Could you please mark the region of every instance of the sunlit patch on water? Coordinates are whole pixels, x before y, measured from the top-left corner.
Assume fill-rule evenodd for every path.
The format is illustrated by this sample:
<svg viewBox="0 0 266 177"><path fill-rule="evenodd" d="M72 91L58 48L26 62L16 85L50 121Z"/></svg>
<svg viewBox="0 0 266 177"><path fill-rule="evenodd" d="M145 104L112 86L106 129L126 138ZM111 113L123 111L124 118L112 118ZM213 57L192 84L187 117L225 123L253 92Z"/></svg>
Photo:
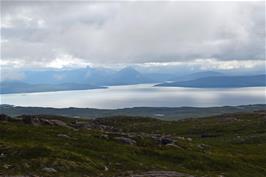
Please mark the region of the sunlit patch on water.
<svg viewBox="0 0 266 177"><path fill-rule="evenodd" d="M151 84L138 84L140 85L117 86L110 87L106 89L101 89L73 91L65 91L49 92L33 93L7 94L1 95L1 104L9 104L23 106L59 107L57 108L66 107L79 107L102 108L114 108L137 107L143 106L152 107L175 107L184 106L207 107L214 106L235 105L258 104L265 104L266 96L265 87L234 88L226 88L212 89L172 87L155 87Z"/></svg>

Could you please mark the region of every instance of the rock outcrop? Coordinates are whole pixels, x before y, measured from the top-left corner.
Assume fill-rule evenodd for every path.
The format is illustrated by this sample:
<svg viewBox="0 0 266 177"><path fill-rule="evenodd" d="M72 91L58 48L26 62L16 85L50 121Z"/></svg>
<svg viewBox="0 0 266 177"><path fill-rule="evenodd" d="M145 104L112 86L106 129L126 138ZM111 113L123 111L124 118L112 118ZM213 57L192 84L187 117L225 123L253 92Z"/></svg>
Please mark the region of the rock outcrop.
<svg viewBox="0 0 266 177"><path fill-rule="evenodd" d="M119 176L122 177L194 177L194 176L186 174L173 171L147 171L149 172L144 172L136 174L129 174L131 173L133 172L128 172L130 173L126 175Z"/></svg>

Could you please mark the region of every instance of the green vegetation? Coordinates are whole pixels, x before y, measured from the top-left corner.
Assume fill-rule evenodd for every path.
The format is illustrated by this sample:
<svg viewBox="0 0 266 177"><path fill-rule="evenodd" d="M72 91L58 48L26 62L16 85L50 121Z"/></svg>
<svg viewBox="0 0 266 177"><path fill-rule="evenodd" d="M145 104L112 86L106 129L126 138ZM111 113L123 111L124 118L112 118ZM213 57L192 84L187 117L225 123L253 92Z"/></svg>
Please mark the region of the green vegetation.
<svg viewBox="0 0 266 177"><path fill-rule="evenodd" d="M208 107L138 107L118 109L105 109L83 108L77 108L73 107L69 108L60 108L38 107L30 107L14 106L10 105L0 104L0 114L6 114L13 117L21 115L34 115L38 114L53 115L81 118L98 118L114 116L121 116L119 115L138 117L138 116L143 117L148 117L157 118L165 120L175 120L187 118L195 118L213 116L228 113L236 113L251 112L255 111L262 110L266 111L266 104L243 105L237 106Z"/></svg>
<svg viewBox="0 0 266 177"><path fill-rule="evenodd" d="M219 116L197 119L190 119L175 121L164 121L150 118L132 117L115 117L91 120L75 119L52 116L24 116L14 119L2 118L0 122L0 175L20 175L61 176L125 176L132 171L136 173L154 170L167 171L175 171L195 176L216 177L220 176L229 177L266 177L266 116L264 112L242 113L226 114ZM57 120L56 124L51 120Z"/></svg>

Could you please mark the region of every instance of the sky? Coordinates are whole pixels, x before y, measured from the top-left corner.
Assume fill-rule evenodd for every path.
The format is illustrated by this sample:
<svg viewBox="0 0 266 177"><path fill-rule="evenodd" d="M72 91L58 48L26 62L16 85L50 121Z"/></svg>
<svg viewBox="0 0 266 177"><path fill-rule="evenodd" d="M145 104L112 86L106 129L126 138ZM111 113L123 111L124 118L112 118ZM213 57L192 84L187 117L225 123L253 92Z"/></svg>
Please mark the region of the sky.
<svg viewBox="0 0 266 177"><path fill-rule="evenodd" d="M74 2L60 1L54 2L44 1L40 2L28 1L3 1L1 5L1 60L0 65L5 74L15 76L15 70L27 69L58 68L58 69L83 67L87 66L96 67L112 67L132 65L144 68L163 68L174 67L199 68L203 70L219 70L250 69L254 70L265 68L265 2L151 2Z"/></svg>

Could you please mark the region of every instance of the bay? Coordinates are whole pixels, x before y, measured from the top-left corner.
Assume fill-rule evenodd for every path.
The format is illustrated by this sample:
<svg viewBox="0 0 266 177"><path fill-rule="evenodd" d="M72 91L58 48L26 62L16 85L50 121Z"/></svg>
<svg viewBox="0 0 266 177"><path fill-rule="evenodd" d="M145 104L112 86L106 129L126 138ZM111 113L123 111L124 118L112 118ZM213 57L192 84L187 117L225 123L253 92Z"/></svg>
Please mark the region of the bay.
<svg viewBox="0 0 266 177"><path fill-rule="evenodd" d="M265 104L266 94L266 88L264 87L227 88L217 88L213 89L205 88L195 88L173 87L153 87L154 84L137 84L139 85L113 86L104 89L82 90L49 92L27 93L5 94L0 95L1 99L1 104L9 104L19 106L55 107L56 108L74 107L87 108L112 109L134 107L178 107L183 106L200 107L229 106L253 104Z"/></svg>

